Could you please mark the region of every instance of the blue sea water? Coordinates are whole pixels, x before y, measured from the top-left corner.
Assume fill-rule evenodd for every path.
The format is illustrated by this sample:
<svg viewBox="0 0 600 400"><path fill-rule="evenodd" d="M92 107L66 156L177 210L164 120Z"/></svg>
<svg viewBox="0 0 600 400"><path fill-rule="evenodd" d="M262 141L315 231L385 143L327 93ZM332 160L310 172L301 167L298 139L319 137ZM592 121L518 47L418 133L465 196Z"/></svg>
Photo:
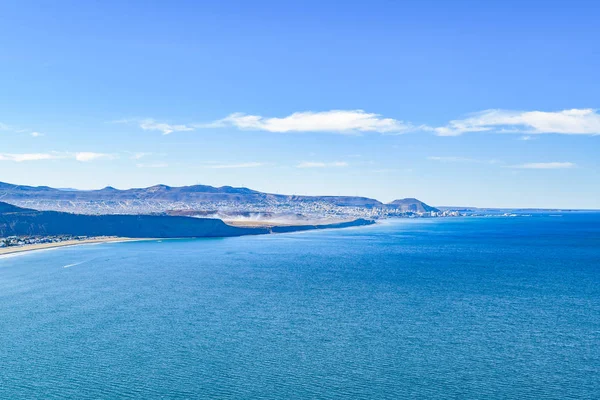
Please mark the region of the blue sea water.
<svg viewBox="0 0 600 400"><path fill-rule="evenodd" d="M170 240L81 246L0 258L0 398L94 398L382 399L600 399L600 213L565 213L560 216L534 215L530 217L397 220L367 227L251 237L195 240Z"/></svg>

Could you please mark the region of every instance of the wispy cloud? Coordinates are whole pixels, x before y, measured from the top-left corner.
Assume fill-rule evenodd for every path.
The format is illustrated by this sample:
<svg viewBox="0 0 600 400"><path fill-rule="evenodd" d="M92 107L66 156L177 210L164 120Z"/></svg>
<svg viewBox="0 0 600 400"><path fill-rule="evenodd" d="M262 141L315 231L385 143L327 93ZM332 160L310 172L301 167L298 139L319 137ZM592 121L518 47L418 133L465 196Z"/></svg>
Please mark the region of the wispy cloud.
<svg viewBox="0 0 600 400"><path fill-rule="evenodd" d="M87 162L102 159L112 159L117 158L115 154L100 153L92 152L79 152L74 155L76 160L82 162Z"/></svg>
<svg viewBox="0 0 600 400"><path fill-rule="evenodd" d="M525 169L565 169L577 167L575 163L569 162L544 162L542 163L529 163L518 165L512 166L512 168Z"/></svg>
<svg viewBox="0 0 600 400"><path fill-rule="evenodd" d="M45 136L43 135L45 134L36 131L30 133L30 136L35 137Z"/></svg>
<svg viewBox="0 0 600 400"><path fill-rule="evenodd" d="M339 167L347 167L350 165L346 162L336 161L338 162L302 162L297 165L297 168L327 168L334 167L332 168Z"/></svg>
<svg viewBox="0 0 600 400"><path fill-rule="evenodd" d="M148 131L159 131L166 135L174 132L187 131L191 131L195 129L192 126L183 124L174 124L163 122L159 122L151 118L126 118L124 119L110 121L110 123L124 124L137 125L142 129Z"/></svg>
<svg viewBox="0 0 600 400"><path fill-rule="evenodd" d="M10 153L0 153L0 161L5 161L22 162L33 161L50 160L54 159L65 158L65 156L57 153L22 153L18 154Z"/></svg>
<svg viewBox="0 0 600 400"><path fill-rule="evenodd" d="M431 129L441 136L457 136L469 132L481 132L494 131L515 133L538 134L552 133L574 135L600 135L600 114L594 109L573 109L553 112L496 110L492 109L473 114L467 118L449 121L448 125Z"/></svg>
<svg viewBox="0 0 600 400"><path fill-rule="evenodd" d="M526 135L519 137L519 140L524 141L530 141L535 139L535 137L529 135Z"/></svg>
<svg viewBox="0 0 600 400"><path fill-rule="evenodd" d="M265 163L257 162L246 162L248 163L228 164L221 164L207 165L206 168L215 169L224 169L245 168L253 168L260 167L266 165Z"/></svg>
<svg viewBox="0 0 600 400"><path fill-rule="evenodd" d="M134 124L144 130L161 132L166 135L176 132L191 131L198 129L231 127L243 130L261 131L281 133L292 132L325 132L350 135L365 133L396 134L419 131L424 132L432 132L440 136L456 136L471 132L493 132L522 134L521 140L530 140L537 134L600 135L600 115L596 109L587 108L585 109L570 109L559 111L520 111L497 109L490 109L470 114L466 118L451 120L446 125L437 127L425 124L415 124L358 109L350 110L310 111L297 112L281 117L271 117L236 112L212 122L199 124L192 123L180 124L161 122L151 118L139 119L125 119L112 122Z"/></svg>
<svg viewBox="0 0 600 400"><path fill-rule="evenodd" d="M234 127L240 129L283 133L288 132L326 132L346 134L353 134L365 132L394 133L403 133L415 128L409 124L390 118L385 118L378 114L366 112L362 110L329 110L331 111L314 112L310 111L304 112L296 112L284 117L266 117L258 115L250 115L242 113L234 113L222 119L207 124L195 126L200 128L219 127Z"/></svg>
<svg viewBox="0 0 600 400"><path fill-rule="evenodd" d="M191 126L180 124L171 124L162 122L158 122L152 119L146 119L139 121L139 126L144 130L150 130L161 131L165 136L173 132L190 131L195 130Z"/></svg>
<svg viewBox="0 0 600 400"><path fill-rule="evenodd" d="M134 160L139 160L145 157L152 155L154 153L144 152L132 152L134 153L130 153L130 158Z"/></svg>

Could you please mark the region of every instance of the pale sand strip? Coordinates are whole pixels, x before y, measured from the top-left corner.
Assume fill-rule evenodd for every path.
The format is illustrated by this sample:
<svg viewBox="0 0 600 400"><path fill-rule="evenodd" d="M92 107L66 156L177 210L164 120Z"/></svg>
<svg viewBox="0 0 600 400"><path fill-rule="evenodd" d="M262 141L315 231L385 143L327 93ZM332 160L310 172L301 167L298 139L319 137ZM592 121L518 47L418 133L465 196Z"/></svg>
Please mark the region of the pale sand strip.
<svg viewBox="0 0 600 400"><path fill-rule="evenodd" d="M223 222L230 226L241 227L266 228L281 227L310 226L318 225L323 226L354 221L351 219L338 219L316 220L297 220L283 221L275 220L277 221L265 220L249 220L240 219L230 220L224 219Z"/></svg>
<svg viewBox="0 0 600 400"><path fill-rule="evenodd" d="M152 240L154 239L112 237L97 237L81 240L72 240L53 243L31 244L20 246L13 246L0 248L0 255L19 253L37 250L47 249L61 247L81 245L85 244L104 243L109 243L131 241Z"/></svg>

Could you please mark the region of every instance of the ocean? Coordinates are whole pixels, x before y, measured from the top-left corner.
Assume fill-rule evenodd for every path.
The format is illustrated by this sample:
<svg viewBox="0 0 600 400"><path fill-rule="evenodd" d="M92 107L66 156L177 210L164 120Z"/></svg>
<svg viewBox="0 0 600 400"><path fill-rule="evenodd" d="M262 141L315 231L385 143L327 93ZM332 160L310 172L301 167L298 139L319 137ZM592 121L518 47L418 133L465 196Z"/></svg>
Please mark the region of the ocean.
<svg viewBox="0 0 600 400"><path fill-rule="evenodd" d="M306 399L600 399L600 213L559 213L510 217L390 220L373 226L297 233L220 239L170 240L77 246L0 258L0 399L107 398Z"/></svg>

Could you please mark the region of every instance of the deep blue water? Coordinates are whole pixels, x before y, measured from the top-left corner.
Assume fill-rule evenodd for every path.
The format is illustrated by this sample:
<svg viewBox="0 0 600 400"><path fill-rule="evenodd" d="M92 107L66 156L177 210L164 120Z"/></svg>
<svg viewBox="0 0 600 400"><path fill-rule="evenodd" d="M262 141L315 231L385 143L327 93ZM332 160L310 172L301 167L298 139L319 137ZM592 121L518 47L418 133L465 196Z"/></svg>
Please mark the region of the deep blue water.
<svg viewBox="0 0 600 400"><path fill-rule="evenodd" d="M91 245L37 252L0 259L0 398L191 398L282 399L287 398L414 399L600 399L600 213L529 217L399 220L368 227L253 237Z"/></svg>

